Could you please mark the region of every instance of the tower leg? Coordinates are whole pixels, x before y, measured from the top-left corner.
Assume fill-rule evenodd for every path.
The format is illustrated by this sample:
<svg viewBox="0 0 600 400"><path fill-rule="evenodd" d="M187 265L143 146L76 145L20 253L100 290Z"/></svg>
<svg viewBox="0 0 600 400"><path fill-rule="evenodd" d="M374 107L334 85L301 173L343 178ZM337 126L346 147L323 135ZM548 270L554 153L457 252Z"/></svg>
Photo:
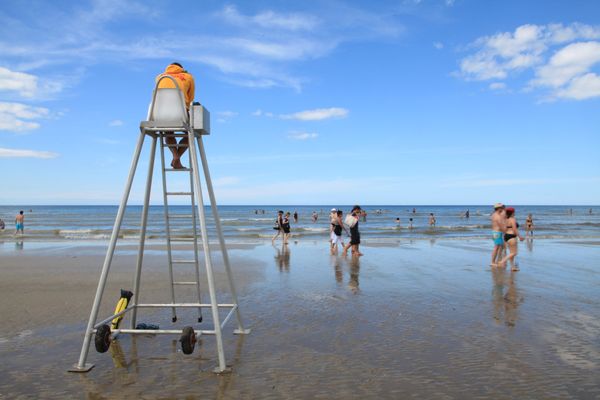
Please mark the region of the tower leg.
<svg viewBox="0 0 600 400"><path fill-rule="evenodd" d="M197 140L208 191L212 211L220 247L221 249L229 285L234 305L235 304L239 306L236 309L236 315L238 327L234 333L239 334L246 334L250 333L250 329L244 329L242 320L235 286L231 271L228 254L223 235L215 197L205 152L201 135Z"/></svg>
<svg viewBox="0 0 600 400"><path fill-rule="evenodd" d="M137 316L137 306L139 299L139 291L143 259L145 243L148 216L149 202L151 191L156 149L157 137L153 137L151 148L146 184L144 201L141 220L140 239L137 258L136 269L133 286L134 300L130 326L132 330L136 327Z"/></svg>
<svg viewBox="0 0 600 400"><path fill-rule="evenodd" d="M199 166L194 137L195 136L192 130L188 132L189 142L190 160L193 166L194 174L194 187L197 203L203 247L207 272L207 276L212 315L217 345L219 365L214 372L223 372L227 371L223 346L221 326L216 295L212 265L206 222L199 171Z"/></svg>
<svg viewBox="0 0 600 400"><path fill-rule="evenodd" d="M91 338L93 334L94 326L98 313L103 293L105 288L107 276L110 268L118 236L129 196L145 137L145 133L141 130L133 157L128 178L112 231L108 249L106 254L92 308L84 336L84 339L78 363L73 366L69 371L74 372L87 372L94 366L90 364L86 364Z"/></svg>

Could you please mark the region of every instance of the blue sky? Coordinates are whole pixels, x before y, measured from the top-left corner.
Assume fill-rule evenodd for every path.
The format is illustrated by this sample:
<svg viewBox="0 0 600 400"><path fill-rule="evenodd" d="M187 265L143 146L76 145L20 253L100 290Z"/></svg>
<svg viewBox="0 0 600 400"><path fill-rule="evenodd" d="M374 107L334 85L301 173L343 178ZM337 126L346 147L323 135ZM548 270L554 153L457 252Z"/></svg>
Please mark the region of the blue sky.
<svg viewBox="0 0 600 400"><path fill-rule="evenodd" d="M145 116L155 77L172 61L180 61L196 78L196 96L212 113L212 134L204 139L219 204L489 204L499 201L512 204L600 204L600 3L593 1L522 1L414 0L382 2L338 1L296 2L269 1L236 2L201 1L102 1L4 2L0 9L0 204L118 204L138 134L139 123ZM145 151L131 198L132 203L140 203L148 156ZM160 202L160 180L156 178L152 200ZM187 181L174 179L171 188L184 187Z"/></svg>

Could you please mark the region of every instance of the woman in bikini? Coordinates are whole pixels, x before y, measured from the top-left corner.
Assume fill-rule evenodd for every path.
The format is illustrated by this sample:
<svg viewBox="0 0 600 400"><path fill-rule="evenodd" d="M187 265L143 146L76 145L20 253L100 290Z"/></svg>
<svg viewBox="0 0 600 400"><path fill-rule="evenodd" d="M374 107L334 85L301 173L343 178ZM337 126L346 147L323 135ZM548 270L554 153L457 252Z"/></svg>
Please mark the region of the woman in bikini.
<svg viewBox="0 0 600 400"><path fill-rule="evenodd" d="M518 224L515 217L515 208L509 207L505 210L507 219L506 222L506 230L504 234L504 242L509 246L510 254L506 256L500 261L499 265L505 265L508 259L510 260L512 271L517 271L520 269L515 264L514 260L518 252L518 245L517 238L521 241L525 240L520 234L518 228Z"/></svg>
<svg viewBox="0 0 600 400"><path fill-rule="evenodd" d="M533 236L533 221L532 214L528 214L526 221L526 236Z"/></svg>

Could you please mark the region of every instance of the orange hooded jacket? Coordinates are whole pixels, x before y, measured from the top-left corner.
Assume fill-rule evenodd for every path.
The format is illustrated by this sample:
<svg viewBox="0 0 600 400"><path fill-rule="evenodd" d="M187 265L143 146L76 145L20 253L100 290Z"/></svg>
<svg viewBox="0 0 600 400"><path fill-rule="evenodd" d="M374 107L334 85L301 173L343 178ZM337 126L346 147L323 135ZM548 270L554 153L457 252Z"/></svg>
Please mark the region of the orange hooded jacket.
<svg viewBox="0 0 600 400"><path fill-rule="evenodd" d="M165 75L171 76L175 78L180 89L184 95L186 104L188 108L194 99L195 91L195 85L193 76L186 71L182 67L172 64L171 64L166 67L165 72L157 76L156 80ZM159 84L158 88L173 88L173 82L169 79L162 79Z"/></svg>

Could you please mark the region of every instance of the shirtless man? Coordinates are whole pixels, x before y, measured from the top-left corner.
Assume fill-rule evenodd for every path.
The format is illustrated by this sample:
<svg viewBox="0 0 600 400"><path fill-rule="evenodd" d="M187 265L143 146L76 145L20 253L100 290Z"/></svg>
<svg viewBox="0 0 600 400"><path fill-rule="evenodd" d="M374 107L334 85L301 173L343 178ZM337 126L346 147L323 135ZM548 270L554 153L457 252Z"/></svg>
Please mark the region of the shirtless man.
<svg viewBox="0 0 600 400"><path fill-rule="evenodd" d="M16 227L15 234L16 236L19 232L20 231L22 236L24 233L24 212L21 210L19 214L15 217L15 223Z"/></svg>
<svg viewBox="0 0 600 400"><path fill-rule="evenodd" d="M491 267L496 267L501 256L504 245L503 235L506 230L506 221L505 206L501 203L496 203L494 206L494 211L491 217L492 229L492 235L494 246L491 257Z"/></svg>

